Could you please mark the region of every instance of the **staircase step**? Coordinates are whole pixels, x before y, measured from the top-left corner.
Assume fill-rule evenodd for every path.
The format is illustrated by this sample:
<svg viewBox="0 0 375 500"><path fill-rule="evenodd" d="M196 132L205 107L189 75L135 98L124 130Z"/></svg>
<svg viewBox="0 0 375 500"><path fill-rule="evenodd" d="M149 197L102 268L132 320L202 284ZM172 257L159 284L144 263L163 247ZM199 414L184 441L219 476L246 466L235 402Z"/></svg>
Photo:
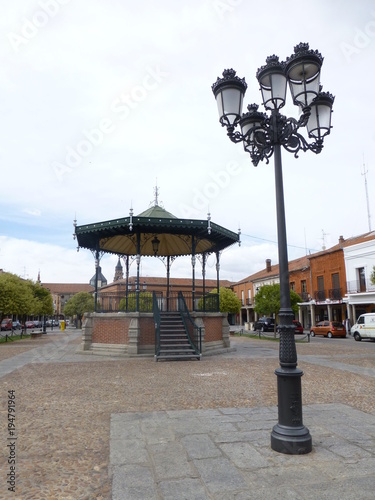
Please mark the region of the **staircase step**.
<svg viewBox="0 0 375 500"><path fill-rule="evenodd" d="M155 357L156 360L191 359L200 359L200 355L195 352L190 343L186 333L184 324L180 314L178 313L161 313L160 320L160 338L159 353Z"/></svg>
<svg viewBox="0 0 375 500"><path fill-rule="evenodd" d="M158 355L157 358L158 360L162 360L183 359L183 358L190 359L200 359L200 355L194 354L183 354L179 355L175 354L170 354L172 355Z"/></svg>
<svg viewBox="0 0 375 500"><path fill-rule="evenodd" d="M190 344L189 340L185 337L176 337L160 338L160 342L168 344L175 342L180 344L183 342L187 344Z"/></svg>
<svg viewBox="0 0 375 500"><path fill-rule="evenodd" d="M161 349L159 355L174 355L178 354L179 355L190 355L192 354L196 355L195 351L192 349L185 350L173 349Z"/></svg>

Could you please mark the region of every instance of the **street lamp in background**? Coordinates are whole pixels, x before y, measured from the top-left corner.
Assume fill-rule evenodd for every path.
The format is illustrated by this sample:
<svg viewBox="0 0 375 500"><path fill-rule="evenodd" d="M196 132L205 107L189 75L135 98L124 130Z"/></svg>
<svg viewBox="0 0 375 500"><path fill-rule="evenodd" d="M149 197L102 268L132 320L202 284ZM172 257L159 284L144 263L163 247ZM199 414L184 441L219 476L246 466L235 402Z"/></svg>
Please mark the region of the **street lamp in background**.
<svg viewBox="0 0 375 500"><path fill-rule="evenodd" d="M269 158L274 155L280 288L280 309L279 313L280 335L280 346L279 355L280 367L276 369L278 393L278 422L273 428L271 435L271 448L277 452L289 454L304 454L312 451L312 440L308 429L303 425L301 379L303 373L297 366L297 357L293 323L294 315L291 307L285 217L281 154L281 145L297 158L300 151L322 152L324 137L330 133L332 109L334 98L330 93L322 92L320 84L320 72L323 60L321 54L317 51L310 50L308 43L301 43L294 48L294 53L283 63L274 55L267 57L265 66L259 68L256 75L260 86L264 107L269 114L258 111L258 105L254 104L248 105L246 113L242 113L243 100L247 86L245 80L238 77L233 69L224 70L222 77L211 86L217 102L221 124L227 128L227 134L232 142L242 142L245 150L249 153L254 166L264 160L269 164ZM279 112L286 102L286 92L288 82L294 105L298 106L300 115L298 119L285 117ZM300 132L301 128L307 130L308 140Z"/></svg>

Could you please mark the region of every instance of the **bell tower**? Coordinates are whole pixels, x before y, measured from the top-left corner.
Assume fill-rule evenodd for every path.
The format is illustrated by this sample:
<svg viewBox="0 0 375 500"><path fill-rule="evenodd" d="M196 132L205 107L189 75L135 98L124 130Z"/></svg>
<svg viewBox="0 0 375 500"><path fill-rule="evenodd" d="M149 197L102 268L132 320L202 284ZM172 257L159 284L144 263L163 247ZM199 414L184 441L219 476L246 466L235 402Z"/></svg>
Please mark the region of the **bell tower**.
<svg viewBox="0 0 375 500"><path fill-rule="evenodd" d="M118 262L115 268L115 273L113 281L115 281L114 282L118 280L123 279L123 268L120 261L120 256L118 259Z"/></svg>

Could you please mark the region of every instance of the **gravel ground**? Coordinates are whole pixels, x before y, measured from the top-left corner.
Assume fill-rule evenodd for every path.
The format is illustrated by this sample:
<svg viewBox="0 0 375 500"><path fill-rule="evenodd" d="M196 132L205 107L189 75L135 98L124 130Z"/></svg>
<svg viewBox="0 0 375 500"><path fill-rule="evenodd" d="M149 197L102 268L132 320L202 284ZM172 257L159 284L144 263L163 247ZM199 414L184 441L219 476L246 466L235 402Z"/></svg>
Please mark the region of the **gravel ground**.
<svg viewBox="0 0 375 500"><path fill-rule="evenodd" d="M207 357L199 361L155 363L151 358L111 360L96 357L83 363L75 362L44 363L29 365L0 379L2 399L0 438L3 444L7 442L7 415L5 403L8 390L14 390L16 395L17 459L17 494L11 498L24 499L110 499L111 485L108 476L110 414L125 412L230 407L276 406L276 378L273 372L278 365L277 357L278 345L272 342L242 339L232 342L247 347L254 346L268 349L273 357L254 356L249 359L231 354ZM303 403L345 403L375 416L374 378L301 362L300 366L305 374L302 379ZM326 344L298 344L298 353L327 357L347 363L353 345L349 340L347 346L337 345L330 355ZM360 357L356 349L356 361L375 367L375 349L362 349ZM26 345L17 348L15 343L11 348L7 346L7 354L26 349ZM0 488L0 498L7 498L4 481ZM37 345L32 341L26 341L30 350ZM41 342L49 342L43 338ZM5 451L3 459L7 459Z"/></svg>
<svg viewBox="0 0 375 500"><path fill-rule="evenodd" d="M0 361L10 358L18 354L20 354L40 345L44 345L50 343L50 339L44 336L36 339L26 338L21 341L17 340L12 341L8 340L9 341L0 344Z"/></svg>

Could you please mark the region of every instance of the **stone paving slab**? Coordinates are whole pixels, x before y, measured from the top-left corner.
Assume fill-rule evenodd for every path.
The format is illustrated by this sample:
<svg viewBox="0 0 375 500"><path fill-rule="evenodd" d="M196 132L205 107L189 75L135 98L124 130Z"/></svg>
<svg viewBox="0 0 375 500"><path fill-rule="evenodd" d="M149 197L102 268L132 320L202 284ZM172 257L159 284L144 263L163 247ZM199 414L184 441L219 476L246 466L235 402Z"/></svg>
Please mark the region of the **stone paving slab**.
<svg viewBox="0 0 375 500"><path fill-rule="evenodd" d="M251 408L224 408L212 410L186 410L113 414L111 418L110 439L110 474L112 478L112 500L174 500L178 499L195 500L241 500L286 498L290 499L363 500L373 499L375 463L375 417L343 404L313 404L304 406L304 423L309 429L313 439L313 451L306 455L285 455L274 452L270 447L270 432L277 419L277 407Z"/></svg>

